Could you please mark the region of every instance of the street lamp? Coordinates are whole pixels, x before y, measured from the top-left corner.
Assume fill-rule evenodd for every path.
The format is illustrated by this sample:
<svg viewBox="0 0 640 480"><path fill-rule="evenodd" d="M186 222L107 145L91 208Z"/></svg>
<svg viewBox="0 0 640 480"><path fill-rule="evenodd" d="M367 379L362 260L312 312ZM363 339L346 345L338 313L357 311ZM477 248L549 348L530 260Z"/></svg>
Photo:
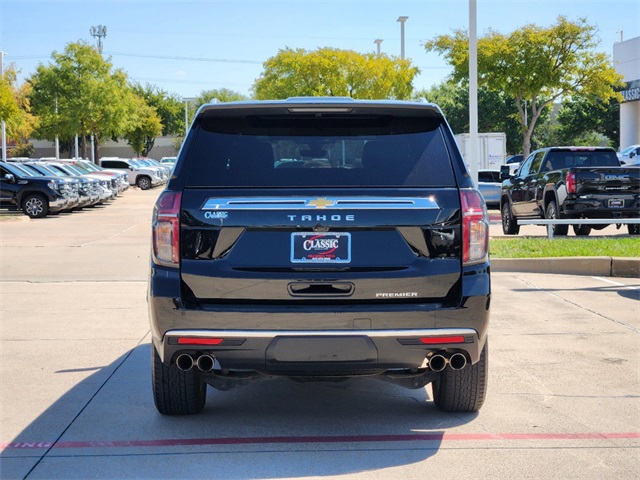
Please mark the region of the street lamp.
<svg viewBox="0 0 640 480"><path fill-rule="evenodd" d="M377 55L380 55L381 51L381 47L380 46L383 40L384 39L377 39L373 41L377 46Z"/></svg>
<svg viewBox="0 0 640 480"><path fill-rule="evenodd" d="M396 20L401 23L401 58L404 59L405 57L405 31L404 27L406 20L410 17L406 16L401 16Z"/></svg>
<svg viewBox="0 0 640 480"><path fill-rule="evenodd" d="M188 107L189 103L195 99L196 98L190 97L185 97L182 99L185 105L185 140L187 135L189 127L189 122Z"/></svg>

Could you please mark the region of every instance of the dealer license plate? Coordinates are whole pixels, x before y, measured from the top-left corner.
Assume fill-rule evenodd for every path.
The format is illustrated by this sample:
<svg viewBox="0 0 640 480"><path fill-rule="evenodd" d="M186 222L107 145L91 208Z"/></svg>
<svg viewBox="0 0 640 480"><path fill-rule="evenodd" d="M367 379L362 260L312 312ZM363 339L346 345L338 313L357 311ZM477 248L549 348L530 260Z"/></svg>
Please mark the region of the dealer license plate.
<svg viewBox="0 0 640 480"><path fill-rule="evenodd" d="M295 232L291 234L291 263L349 263L351 260L351 233L328 232L324 233L308 232Z"/></svg>

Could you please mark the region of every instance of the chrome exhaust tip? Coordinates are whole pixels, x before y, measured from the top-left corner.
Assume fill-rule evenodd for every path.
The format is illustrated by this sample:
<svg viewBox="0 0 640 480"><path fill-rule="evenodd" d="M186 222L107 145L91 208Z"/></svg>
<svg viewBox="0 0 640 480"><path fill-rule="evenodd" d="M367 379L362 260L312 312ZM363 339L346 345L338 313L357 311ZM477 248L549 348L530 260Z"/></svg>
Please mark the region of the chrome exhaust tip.
<svg viewBox="0 0 640 480"><path fill-rule="evenodd" d="M192 368L194 364L194 360L192 356L188 354L182 354L177 357L176 362L176 366L182 371L188 371Z"/></svg>
<svg viewBox="0 0 640 480"><path fill-rule="evenodd" d="M215 358L209 355L202 355L197 359L196 364L198 368L201 372L208 372L214 368Z"/></svg>
<svg viewBox="0 0 640 480"><path fill-rule="evenodd" d="M447 360L444 356L439 354L436 354L429 357L428 361L429 367L432 371L436 372L440 372L446 368Z"/></svg>
<svg viewBox="0 0 640 480"><path fill-rule="evenodd" d="M467 364L467 360L465 355L461 353L454 353L449 359L449 366L454 370L459 370L463 369L466 365Z"/></svg>

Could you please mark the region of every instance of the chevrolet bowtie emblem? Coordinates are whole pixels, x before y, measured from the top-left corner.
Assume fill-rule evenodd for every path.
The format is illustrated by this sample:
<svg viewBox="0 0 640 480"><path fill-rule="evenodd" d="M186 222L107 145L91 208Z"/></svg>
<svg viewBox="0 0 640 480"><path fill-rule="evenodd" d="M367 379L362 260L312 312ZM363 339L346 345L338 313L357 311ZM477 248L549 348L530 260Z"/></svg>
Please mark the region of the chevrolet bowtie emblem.
<svg viewBox="0 0 640 480"><path fill-rule="evenodd" d="M318 208L324 208L334 206L334 201L332 200L328 200L325 198L318 198L309 202L305 205L308 206Z"/></svg>

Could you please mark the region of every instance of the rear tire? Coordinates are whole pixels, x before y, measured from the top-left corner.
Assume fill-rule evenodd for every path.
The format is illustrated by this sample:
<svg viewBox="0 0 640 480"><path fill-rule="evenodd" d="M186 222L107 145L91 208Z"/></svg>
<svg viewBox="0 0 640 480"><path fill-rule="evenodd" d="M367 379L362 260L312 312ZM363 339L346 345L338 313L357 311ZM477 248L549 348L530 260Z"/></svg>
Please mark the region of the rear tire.
<svg viewBox="0 0 640 480"><path fill-rule="evenodd" d="M581 224L579 225L573 225L572 227L575 235L578 236L588 236L590 233L592 228L588 225Z"/></svg>
<svg viewBox="0 0 640 480"><path fill-rule="evenodd" d="M629 235L640 235L640 224L627 224Z"/></svg>
<svg viewBox="0 0 640 480"><path fill-rule="evenodd" d="M501 213L503 233L506 235L518 235L520 228L515 218L512 213L509 201L508 200L501 206Z"/></svg>
<svg viewBox="0 0 640 480"><path fill-rule="evenodd" d="M546 218L551 220L560 219L558 208L554 199L547 205L546 212ZM569 225L550 225L554 236L564 236L568 234Z"/></svg>
<svg viewBox="0 0 640 480"><path fill-rule="evenodd" d="M483 405L486 395L488 375L488 338L476 364L469 364L461 370L454 370L449 367L442 371L440 375L432 384L433 400L436 407L443 411L450 412L474 412L479 410Z"/></svg>
<svg viewBox="0 0 640 480"><path fill-rule="evenodd" d="M157 410L164 415L190 415L200 413L205 406L207 385L202 380L197 370L182 371L175 365L167 366L162 362L153 344L152 345L152 383L154 399Z"/></svg>

